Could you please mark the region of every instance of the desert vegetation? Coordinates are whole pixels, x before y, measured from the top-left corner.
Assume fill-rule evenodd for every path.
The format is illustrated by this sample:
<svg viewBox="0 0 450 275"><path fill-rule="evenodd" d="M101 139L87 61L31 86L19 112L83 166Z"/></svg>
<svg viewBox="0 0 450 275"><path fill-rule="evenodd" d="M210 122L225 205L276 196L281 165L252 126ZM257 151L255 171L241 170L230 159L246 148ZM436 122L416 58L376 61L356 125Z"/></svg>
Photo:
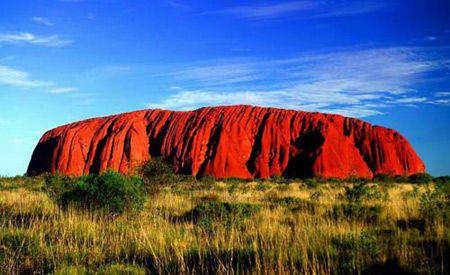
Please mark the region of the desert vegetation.
<svg viewBox="0 0 450 275"><path fill-rule="evenodd" d="M188 176L174 174L170 166L155 160L146 164L136 175L124 176L111 171L96 175L70 178L59 174L30 177L0 178L0 269L6 274L256 274L347 274L386 273L448 274L450 270L450 181L448 177L434 178L428 175L393 178L379 174L372 183L362 179L285 179L281 177L254 181L234 179L216 180L210 176L198 179Z"/></svg>

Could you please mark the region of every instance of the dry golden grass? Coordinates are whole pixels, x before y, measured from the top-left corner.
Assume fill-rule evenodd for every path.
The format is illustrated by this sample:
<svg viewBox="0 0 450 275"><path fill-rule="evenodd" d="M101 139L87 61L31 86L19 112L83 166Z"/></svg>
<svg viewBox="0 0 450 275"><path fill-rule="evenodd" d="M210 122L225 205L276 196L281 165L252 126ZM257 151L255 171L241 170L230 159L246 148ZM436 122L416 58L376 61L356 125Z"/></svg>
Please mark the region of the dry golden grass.
<svg viewBox="0 0 450 275"><path fill-rule="evenodd" d="M450 236L447 225L441 220L421 230L416 228L414 224L402 228L397 225L398 221L407 221L419 219L419 197L424 187L415 190L411 184L399 184L387 188L388 198L367 200L364 205L382 205L380 220L375 222L349 217L333 218L333 207L342 202L343 188L325 184L311 190L298 183L286 185L272 184L265 190L260 190L256 183L242 183L230 193L230 184L218 183L208 190L194 190L179 188L163 188L159 193L149 197L143 211L133 215L126 214L113 218L94 212L87 212L71 208L61 212L44 191L35 190L40 183L34 183L33 188L20 186L14 189L14 184L8 183L6 190L0 190L0 264L4 274L50 273L63 274L95 273L102 274L140 274L149 273L194 274L207 273L230 274L283 274L287 273L308 274L341 274L370 272L377 264L382 268L395 268L423 273L449 273L447 255ZM230 225L228 220L204 220L200 223L178 218L206 200L234 203L248 203L261 205L261 209L251 216L233 221ZM285 205L272 202L288 196L315 204L313 212L301 208L296 210L297 204ZM426 246L427 242L433 244L431 255ZM323 191L318 197L310 198L319 189Z"/></svg>

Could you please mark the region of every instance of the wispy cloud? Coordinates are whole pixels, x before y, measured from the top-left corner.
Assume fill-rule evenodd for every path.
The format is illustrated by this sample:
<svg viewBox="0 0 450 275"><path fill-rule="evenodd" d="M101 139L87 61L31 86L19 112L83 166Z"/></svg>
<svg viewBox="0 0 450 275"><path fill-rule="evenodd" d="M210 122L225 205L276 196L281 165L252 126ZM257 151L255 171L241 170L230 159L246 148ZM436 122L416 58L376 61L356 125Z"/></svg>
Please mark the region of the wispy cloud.
<svg viewBox="0 0 450 275"><path fill-rule="evenodd" d="M433 71L445 69L445 65L438 59L431 56L428 49L415 47L394 47L390 48L378 48L303 55L288 59L271 60L241 59L242 63L237 59L204 62L202 66L195 64L166 75L175 79L171 94L162 101L149 104L149 108L180 109L192 109L207 105L247 104L336 113L358 117L370 116L384 113L386 108L398 105L410 106L423 103L431 103L431 99L416 90L418 83L426 80L426 75ZM440 104L444 104L445 98L440 98ZM231 88L226 85L231 83L235 84ZM270 82L273 89L265 85Z"/></svg>
<svg viewBox="0 0 450 275"><path fill-rule="evenodd" d="M440 105L450 106L450 92L438 92L434 94L436 98L431 100L430 101L429 103Z"/></svg>
<svg viewBox="0 0 450 275"><path fill-rule="evenodd" d="M383 8L386 6L384 3L375 1L296 1L280 2L275 4L263 5L236 6L205 13L208 14L234 15L242 18L257 19L261 19L278 17L292 15L302 15L306 17L327 17L344 16L362 14L374 12Z"/></svg>
<svg viewBox="0 0 450 275"><path fill-rule="evenodd" d="M73 92L78 90L78 88L72 87L66 87L64 88L57 88L51 89L47 91L48 93L57 94L68 93Z"/></svg>
<svg viewBox="0 0 450 275"><path fill-rule="evenodd" d="M32 17L31 19L36 22L44 25L51 26L54 24L47 18L45 17Z"/></svg>
<svg viewBox="0 0 450 275"><path fill-rule="evenodd" d="M58 87L55 83L51 81L47 81L39 80L32 78L30 74L27 72L13 68L4 65L0 65L0 84L8 85L20 88L28 89L31 88L39 88L48 87L52 88L47 91L48 93L59 94L73 92L78 90L78 88L72 87Z"/></svg>
<svg viewBox="0 0 450 275"><path fill-rule="evenodd" d="M0 65L0 83L24 88L41 87L52 86L53 82L31 79L29 73L12 68L4 65Z"/></svg>
<svg viewBox="0 0 450 275"><path fill-rule="evenodd" d="M313 2L307 1L294 1L290 2L281 2L276 4L268 5L239 6L228 8L221 10L210 12L212 14L226 14L233 15L245 18L265 18L276 17L292 13L306 10L311 9L317 5Z"/></svg>
<svg viewBox="0 0 450 275"><path fill-rule="evenodd" d="M437 97L450 97L450 92L436 92L435 95Z"/></svg>
<svg viewBox="0 0 450 275"><path fill-rule="evenodd" d="M11 143L15 145L20 145L24 143L25 141L25 139L21 138L14 138L10 140Z"/></svg>
<svg viewBox="0 0 450 275"><path fill-rule="evenodd" d="M69 45L74 42L72 40L62 39L57 35L45 36L37 36L33 34L26 32L21 33L6 33L0 34L0 44L5 43L25 43L38 45L50 47L60 47Z"/></svg>
<svg viewBox="0 0 450 275"><path fill-rule="evenodd" d="M382 9L386 7L386 4L381 1L349 1L333 2L329 1L327 2L322 2L323 4L320 9L316 10L316 14L313 15L313 17L329 17L348 16L361 14L365 14L377 11Z"/></svg>
<svg viewBox="0 0 450 275"><path fill-rule="evenodd" d="M194 64L192 66L183 68L179 70L168 74L168 75L184 81L197 81L202 82L207 85L220 85L229 84L252 81L259 78L255 62L251 61L247 61L240 59L236 59L232 60L215 60L211 65L211 62Z"/></svg>
<svg viewBox="0 0 450 275"><path fill-rule="evenodd" d="M167 1L167 3L170 7L184 11L192 11L192 7L189 6L189 5L176 1Z"/></svg>

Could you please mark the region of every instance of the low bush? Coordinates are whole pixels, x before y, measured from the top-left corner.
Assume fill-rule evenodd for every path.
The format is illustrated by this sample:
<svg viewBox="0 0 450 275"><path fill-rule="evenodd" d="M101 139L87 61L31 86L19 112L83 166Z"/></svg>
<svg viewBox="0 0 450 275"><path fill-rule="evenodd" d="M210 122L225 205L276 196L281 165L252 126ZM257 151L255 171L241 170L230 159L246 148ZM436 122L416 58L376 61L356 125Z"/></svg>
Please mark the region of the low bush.
<svg viewBox="0 0 450 275"><path fill-rule="evenodd" d="M275 198L269 201L272 203L271 207L277 206L281 206L285 207L294 212L301 212L306 211L313 214L315 213L317 205L313 202L301 198L288 196L286 197Z"/></svg>
<svg viewBox="0 0 450 275"><path fill-rule="evenodd" d="M309 188L317 188L319 184L317 180L315 179L317 178L307 178L303 180L303 183Z"/></svg>
<svg viewBox="0 0 450 275"><path fill-rule="evenodd" d="M180 174L176 174L173 166L167 160L162 157L155 157L145 162L138 170L141 175L142 175L144 188L146 190L154 190L154 186L166 186L176 184L182 182L195 182L196 180L194 176L190 175Z"/></svg>
<svg viewBox="0 0 450 275"><path fill-rule="evenodd" d="M378 173L380 174L376 174L373 179L373 182L388 183L394 182L395 180L395 178L390 175L382 173Z"/></svg>
<svg viewBox="0 0 450 275"><path fill-rule="evenodd" d="M213 193L208 193L210 194L207 194L200 196L196 199L199 202L215 202L219 201L219 196L217 194Z"/></svg>
<svg viewBox="0 0 450 275"><path fill-rule="evenodd" d="M121 264L114 264L112 265L108 265L100 267L96 273L96 274L103 275L113 274L118 275L142 275L146 274L146 270L143 268L137 266Z"/></svg>
<svg viewBox="0 0 450 275"><path fill-rule="evenodd" d="M313 192L313 193L310 194L309 198L312 200L318 200L323 196L323 192L322 189L318 189L318 190Z"/></svg>
<svg viewBox="0 0 450 275"><path fill-rule="evenodd" d="M270 178L270 182L278 184L289 184L293 181L290 179L288 179L282 176L279 176L275 175Z"/></svg>
<svg viewBox="0 0 450 275"><path fill-rule="evenodd" d="M345 186L344 188L345 190L343 195L343 199L349 203L361 203L366 197L369 192L369 189L366 183L356 183L352 185L354 186Z"/></svg>
<svg viewBox="0 0 450 275"><path fill-rule="evenodd" d="M376 223L379 219L382 209L381 205L377 204L378 205L368 206L364 205L355 203L342 203L333 205L332 216L337 220L354 219L369 223Z"/></svg>
<svg viewBox="0 0 450 275"><path fill-rule="evenodd" d="M254 214L260 211L261 206L257 204L245 203L236 203L224 202L210 201L212 202L198 204L191 210L187 212L179 218L185 221L191 221L195 223L204 222L208 220L214 221L225 220L231 221L240 220L249 217Z"/></svg>
<svg viewBox="0 0 450 275"><path fill-rule="evenodd" d="M42 269L43 271L49 267L43 266L43 256L41 247L42 245L40 237L26 230L3 230L0 234L0 266L4 267L8 267L10 274L29 274L34 270Z"/></svg>
<svg viewBox="0 0 450 275"><path fill-rule="evenodd" d="M133 176L125 176L113 171L107 171L98 175L94 174L72 178L58 174L54 176L49 176L46 180L46 184L45 188L49 195L62 209L66 209L70 205L81 209L94 210L98 210L107 213L116 214L120 214L127 211L137 211L141 209L145 201L145 197L142 191L142 182L141 178Z"/></svg>
<svg viewBox="0 0 450 275"><path fill-rule="evenodd" d="M256 186L255 189L259 191L265 191L269 189L270 189L271 185L269 182L263 181L259 181Z"/></svg>
<svg viewBox="0 0 450 275"><path fill-rule="evenodd" d="M437 184L442 185L450 185L450 176L442 176L434 178L434 182Z"/></svg>
<svg viewBox="0 0 450 275"><path fill-rule="evenodd" d="M201 177L200 182L206 186L204 187L210 187L215 184L216 180L214 176L211 174L206 174Z"/></svg>
<svg viewBox="0 0 450 275"><path fill-rule="evenodd" d="M366 266L370 266L378 262L382 251L381 247L376 235L366 232L362 232L359 236L355 234L351 233L346 234L332 238L331 243L332 248L331 253L336 261L337 259L336 266L339 266L338 273L341 274L351 274L358 273L357 270L361 270L361 267Z"/></svg>
<svg viewBox="0 0 450 275"><path fill-rule="evenodd" d="M232 183L228 185L227 189L229 194L232 195L237 191L238 191L239 187L239 183L237 182L232 182Z"/></svg>
<svg viewBox="0 0 450 275"><path fill-rule="evenodd" d="M409 181L409 176L405 175L396 175L394 178L394 182L399 183L408 183Z"/></svg>
<svg viewBox="0 0 450 275"><path fill-rule="evenodd" d="M417 173L409 176L409 182L411 183L420 184L429 183L433 181L433 176L427 173Z"/></svg>
<svg viewBox="0 0 450 275"><path fill-rule="evenodd" d="M419 208L421 216L429 223L433 223L441 218L447 225L450 225L450 203L449 199L448 194L444 188L446 186L437 186L433 191L427 184L425 192L421 195L420 200L420 208Z"/></svg>

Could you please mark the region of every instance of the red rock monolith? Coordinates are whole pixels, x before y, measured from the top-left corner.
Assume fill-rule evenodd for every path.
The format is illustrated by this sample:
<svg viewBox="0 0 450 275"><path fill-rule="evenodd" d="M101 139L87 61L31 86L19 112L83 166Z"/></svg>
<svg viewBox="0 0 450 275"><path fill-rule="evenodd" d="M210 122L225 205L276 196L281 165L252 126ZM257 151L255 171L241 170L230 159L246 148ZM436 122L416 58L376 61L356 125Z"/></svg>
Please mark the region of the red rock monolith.
<svg viewBox="0 0 450 275"><path fill-rule="evenodd" d="M337 115L238 105L238 106L208 107L190 111L144 110L85 120L58 127L47 132L43 135L33 153L28 169L28 174L36 174L59 171L66 174L79 175L104 171L109 168L124 173L132 172L142 162L156 156L162 156L172 162L177 172L192 174L198 176L211 174L218 178L236 177L243 178L262 178L278 175L290 177L308 177L315 176L344 178L349 177L371 177L376 174L407 175L425 171L424 164L406 139L395 130L369 124L360 120Z"/></svg>

